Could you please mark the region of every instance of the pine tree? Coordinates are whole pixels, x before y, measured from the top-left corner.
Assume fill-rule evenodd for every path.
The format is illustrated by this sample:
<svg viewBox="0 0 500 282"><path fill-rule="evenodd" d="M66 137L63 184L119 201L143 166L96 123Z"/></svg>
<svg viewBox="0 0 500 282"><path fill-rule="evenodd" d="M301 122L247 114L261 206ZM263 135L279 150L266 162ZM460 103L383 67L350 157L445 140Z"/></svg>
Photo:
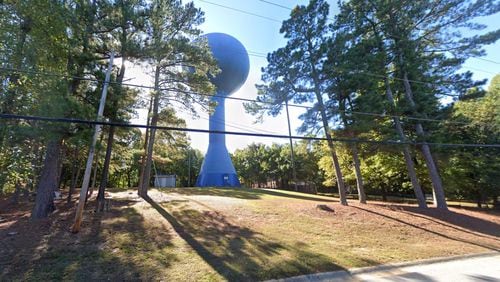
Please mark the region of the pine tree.
<svg viewBox="0 0 500 282"><path fill-rule="evenodd" d="M474 17L491 14L499 10L499 5L489 1L375 1L360 0L342 3L343 10L339 16L338 28L354 35L350 43L355 46L362 44L368 47L368 51L374 54L366 58L381 56L380 63L366 69L353 68L367 72L366 76L379 77L385 85L388 102L393 114L403 113L426 118L438 111L440 95L458 95L466 89L478 85L470 80L470 73L456 74L464 59L472 55L481 55L481 46L495 41L498 36L498 31L468 38L463 38L456 28L480 29L484 27L470 22ZM437 170L436 162L426 142L430 137L420 122L415 122L415 130L418 140L422 143L420 147L431 178L437 207L443 209L447 208L440 176ZM421 206L425 204L415 172L408 147L403 147L405 159L415 192ZM393 122L402 141L406 140L401 121L395 117Z"/></svg>
<svg viewBox="0 0 500 282"><path fill-rule="evenodd" d="M147 32L148 61L154 70L154 90L152 94L152 101L150 125L154 127L148 131L145 159L142 169L144 173L141 178L137 194L146 197L151 173L153 150L156 134L156 128L158 122L161 104L176 104L187 109L196 115L194 105L198 104L208 108L208 98L196 93L213 93L215 89L209 80L208 73L215 74L217 70L216 63L210 52L206 41L199 38L201 31L196 27L203 22L203 13L191 3L184 5L179 1L158 0L151 3Z"/></svg>
<svg viewBox="0 0 500 282"><path fill-rule="evenodd" d="M341 204L347 205L344 181L334 143L331 136L330 119L327 114L327 107L326 102L333 106L333 101L324 101L329 79L324 72L324 63L326 59L326 44L328 32L327 23L329 6L324 0L313 0L306 6L298 6L293 10L289 19L283 22L280 32L287 40L286 46L275 51L268 55L268 66L263 69L262 79L266 84L257 86L259 91L258 100L274 104L270 108L258 107L257 104L247 106L247 111L261 115L265 112L276 116L281 110L285 101L292 101L296 103L315 102L315 106L302 115L303 123L300 131L308 131L321 125L327 140L334 168Z"/></svg>
<svg viewBox="0 0 500 282"><path fill-rule="evenodd" d="M113 42L115 46L114 48L121 59L121 64L116 77L116 83L113 84L112 91L110 91L108 106L106 113L107 117L112 121L117 122L122 122L126 121L126 117L119 117L119 112L122 112L134 102L126 97L127 94L135 95L130 89L125 89L122 85L126 69L126 65L130 59L141 57L141 45L143 45L143 40L145 24L145 17L147 14L147 8L145 3L140 0L135 1L116 1L107 7L108 11L109 16L104 24L105 27L114 38ZM112 150L115 137L116 128L112 125L108 131L106 151L97 198L97 211L102 211L105 202L104 195L108 181ZM129 106L122 102L129 100Z"/></svg>

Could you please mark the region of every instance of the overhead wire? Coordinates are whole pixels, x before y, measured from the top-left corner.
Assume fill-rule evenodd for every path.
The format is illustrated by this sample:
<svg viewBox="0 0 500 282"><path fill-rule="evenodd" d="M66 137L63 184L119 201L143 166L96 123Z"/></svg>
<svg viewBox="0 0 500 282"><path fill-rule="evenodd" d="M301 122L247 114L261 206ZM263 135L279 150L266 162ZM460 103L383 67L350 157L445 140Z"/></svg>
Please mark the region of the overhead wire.
<svg viewBox="0 0 500 282"><path fill-rule="evenodd" d="M386 76L382 74L378 74L366 71L360 71L344 68L339 67L335 67L335 70L339 72L343 72L351 74L368 76L380 78L385 78ZM453 81L444 81L436 82L419 80L411 79L405 79L397 77L391 77L391 79L402 81L407 81L413 83L423 84L428 85L443 85L445 84L450 85L457 83ZM248 55L254 57L263 58L267 59L267 57L264 53L252 51L247 51ZM492 74L494 73L487 71L475 68L465 66L462 68L469 69L474 69L474 70Z"/></svg>
<svg viewBox="0 0 500 282"><path fill-rule="evenodd" d="M258 133L263 132L271 134L280 134L277 132L257 128L241 124L236 122L232 122L224 121L224 124L229 127L235 128L237 129L246 130L253 133ZM218 123L222 123L220 119L217 119L212 117L211 119L204 116L200 116L201 119L209 121L212 120ZM179 109L182 113L190 115L188 114L190 113L182 109Z"/></svg>
<svg viewBox="0 0 500 282"><path fill-rule="evenodd" d="M412 83L432 85L439 85L446 84L450 85L452 84L456 84L456 82L448 81L440 81L439 83L428 81L419 80L411 79L405 79L397 77L392 77L390 78L396 80L401 81L405 81L405 80ZM362 75L380 78L384 78L387 76L380 74L376 74L371 72L363 71L354 71L350 69L335 67L335 70L341 72L346 72L351 74ZM490 74L497 74L492 72L472 67L466 66L462 66L462 68L473 70ZM255 54L256 52L253 54L248 53L251 56L264 58L268 57L263 55L257 54Z"/></svg>
<svg viewBox="0 0 500 282"><path fill-rule="evenodd" d="M272 18L267 17L262 15L250 12L232 7L219 4L204 0L197 0L199 1L231 10L242 13L257 17L262 18L276 22L282 22L282 21ZM258 1L288 10L293 10L293 8L265 0L258 0ZM436 85L437 83L429 81L425 81L406 79L408 81L413 83L426 84L432 84ZM483 58L476 57L472 57L472 58L489 62L497 64L500 64L500 62L495 61ZM384 75L375 74L367 72L362 72L369 76L384 78ZM467 67L463 68L473 69L482 72L492 74L496 74L491 72L475 68ZM264 53L260 53L254 52L258 54L248 54L255 57L260 57L265 58L265 56L259 56ZM456 82L447 81L443 81L439 83L448 84L453 84ZM392 78L394 79L403 81L405 79L399 78ZM331 21L335 21L334 19L329 17L330 18L326 18Z"/></svg>
<svg viewBox="0 0 500 282"><path fill-rule="evenodd" d="M440 119L425 118L402 115L392 115L384 113L378 113L347 110L341 112L363 115L397 118L432 122L446 122L450 124L459 124L466 125L472 123L451 121ZM42 75L54 77L80 80L101 83L105 82L102 80L84 77L80 77L68 75L28 70L21 70L17 69L0 67L0 71L5 71L26 73L38 75ZM246 102L266 104L276 106L285 106L285 103L276 103L245 98L213 94L200 93L191 91L179 91L179 93L187 95L197 95L209 97L214 97ZM114 81L110 81L109 84L120 84L120 85L144 89L155 90L155 86L150 86L128 83L121 83ZM295 104L288 104L289 107L308 109L312 109L315 107ZM172 91L171 89L165 88L159 88L160 91Z"/></svg>
<svg viewBox="0 0 500 282"><path fill-rule="evenodd" d="M293 11L293 8L286 6L273 2L265 0L258 0L258 1L269 4L270 5L278 7L291 11ZM328 20L334 22L335 20L334 18L328 17L327 18Z"/></svg>
<svg viewBox="0 0 500 282"><path fill-rule="evenodd" d="M245 14L257 17L268 20L274 22L280 23L281 25L282 21L277 19L276 19L261 15L243 10L228 6L223 5L209 1L203 0L197 0L201 2L202 2L216 6L230 10Z"/></svg>
<svg viewBox="0 0 500 282"><path fill-rule="evenodd" d="M199 1L224 8L254 16L278 22L282 22L281 21L246 11L204 0L199 0ZM384 116L405 118L411 120L432 121L441 122L444 120L424 118L401 116L391 116L383 114L349 111L350 113L386 117ZM242 98L223 96L227 99L249 102L254 102L266 104L275 104L273 103ZM254 57L265 58L267 57L265 53L253 51L248 51L248 55ZM121 83L121 85L140 88L150 89L154 89L154 87L127 83ZM259 0L259 1L286 9L292 10L292 8L269 1ZM355 73L374 77L385 78L384 75L365 72L359 73ZM216 95L197 93L189 91L184 91L184 94L189 94L218 97L221 96ZM407 81L414 83L438 84L434 82L417 80L407 79ZM99 82L102 82L94 79L64 76L68 78L76 79ZM294 107L310 109L313 107L301 105L289 104L290 107ZM337 67L336 70L341 71L353 71ZM394 77L392 79L404 81L405 79ZM454 82L442 81L441 83L456 83ZM452 122L450 123L467 124L460 122ZM483 72L492 73L483 70L475 69ZM496 62L484 59L484 60L496 63ZM7 70L7 68L0 68L1 69ZM167 89L158 89L162 91ZM475 58L479 60L483 58ZM21 71L20 69L15 71ZM33 72L32 70L27 72ZM61 76L63 75L55 74Z"/></svg>
<svg viewBox="0 0 500 282"><path fill-rule="evenodd" d="M251 132L217 131L183 127L159 126L154 126L138 124L98 121L93 121L81 119L60 118L20 115L14 115L0 114L0 118L5 119L13 119L34 120L50 122L57 122L72 123L92 125L106 125L122 127L147 128L154 128L160 130L168 130L188 132L208 133L258 137L287 138L306 140L326 141L327 139L323 137L293 136L277 134L273 132L268 133ZM474 144L419 142L383 140L384 141L361 139L332 138L333 142L352 143L364 143L386 145L409 145L418 146L426 144L431 146L454 147L493 148L500 148L500 144ZM415 120L439 122L446 122L458 124L471 124L469 123L457 122L435 119L392 115L353 111L349 111L349 113L364 115L369 115L383 117L395 117L404 118L410 120ZM283 21L268 17L204 0L198 0L206 3L235 11L275 22L281 23ZM249 99L234 97L224 97L228 99L250 102L265 103L266 102ZM121 83L121 85L147 89L155 89L154 87L127 83ZM247 55L259 58L266 58L267 56L263 53L249 51ZM89 81L103 83L100 80L88 78L79 78L67 76L67 78L78 79ZM291 10L291 8L268 1L262 0L258 0L269 4ZM201 95L213 97L220 97L216 95L205 94L193 92L186 92L185 94ZM415 83L435 84L437 83L415 80L406 80ZM288 106L310 109L313 107L291 104ZM226 122L231 127L248 131L250 127L244 127L232 126ZM469 67L463 67L486 73L495 74L491 72ZM491 60L480 58L473 58L497 64L500 63ZM383 77L385 76L371 73L366 73L367 76ZM399 78L392 78L396 80L404 80Z"/></svg>
<svg viewBox="0 0 500 282"><path fill-rule="evenodd" d="M256 133L229 131L210 130L184 127L162 126L157 126L119 122L95 121L82 119L34 116L26 115L0 114L0 118L5 119L27 120L65 123L94 125L101 125L134 128L143 128L161 130L168 130L186 132L209 133L246 136L280 138L306 140L327 141L328 139L324 137L296 136L274 134ZM331 138L331 140L335 142L352 143L363 143L385 145L408 145L419 146L424 145L448 147L463 147L486 148L500 148L500 144L445 143L427 142L396 141L392 140L376 140L353 138Z"/></svg>
<svg viewBox="0 0 500 282"><path fill-rule="evenodd" d="M391 79L402 81L407 81L413 83L423 84L428 85L443 85L447 84L450 85L457 83L453 81L442 81L438 82L418 80L412 79L405 79L397 77L391 77ZM366 71L362 71L360 72L356 70L349 69L337 67L335 69L336 71L359 75L363 75L380 78L384 78L387 76L380 74L374 73ZM207 3L233 10L246 13L253 16L267 18L263 16L253 13L246 12L246 11L222 5L208 1L204 0L197 0ZM247 51L248 55L253 57L262 58L267 58L267 54L262 52L252 51ZM457 96L455 95L447 95L450 96ZM480 70L486 72L488 71ZM495 61L490 61L493 62Z"/></svg>
<svg viewBox="0 0 500 282"><path fill-rule="evenodd" d="M476 71L485 73L495 75L499 73L496 73L480 69L474 67L466 66L462 66L462 68Z"/></svg>
<svg viewBox="0 0 500 282"><path fill-rule="evenodd" d="M293 10L293 8L279 4L269 1L264 0L260 0L258 1L262 2L275 6L288 10L291 10L289 11Z"/></svg>
<svg viewBox="0 0 500 282"><path fill-rule="evenodd" d="M500 66L500 62L499 62L492 60L484 58L476 57L470 57L473 59L480 60L496 64L499 64Z"/></svg>

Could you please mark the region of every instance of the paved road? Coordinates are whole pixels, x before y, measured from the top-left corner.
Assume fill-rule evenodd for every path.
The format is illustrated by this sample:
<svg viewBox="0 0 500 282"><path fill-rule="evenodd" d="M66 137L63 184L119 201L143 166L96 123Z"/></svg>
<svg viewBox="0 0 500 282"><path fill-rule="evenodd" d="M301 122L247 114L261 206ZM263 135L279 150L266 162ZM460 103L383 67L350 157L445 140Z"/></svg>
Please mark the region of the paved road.
<svg viewBox="0 0 500 282"><path fill-rule="evenodd" d="M284 279L277 281L295 282L318 281L401 281L417 281L470 282L500 282L500 253L492 254L485 254L485 255L458 257L452 259L432 260L394 265L388 265L366 268L355 269L348 271L341 271L301 276Z"/></svg>

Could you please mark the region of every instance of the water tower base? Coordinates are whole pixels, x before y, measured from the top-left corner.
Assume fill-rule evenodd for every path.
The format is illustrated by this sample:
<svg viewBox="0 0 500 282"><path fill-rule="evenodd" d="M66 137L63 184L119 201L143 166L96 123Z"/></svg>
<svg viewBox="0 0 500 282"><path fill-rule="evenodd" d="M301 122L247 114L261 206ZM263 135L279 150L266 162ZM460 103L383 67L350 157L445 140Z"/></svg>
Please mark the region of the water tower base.
<svg viewBox="0 0 500 282"><path fill-rule="evenodd" d="M235 173L201 173L198 177L196 184L197 187L242 187L237 176Z"/></svg>

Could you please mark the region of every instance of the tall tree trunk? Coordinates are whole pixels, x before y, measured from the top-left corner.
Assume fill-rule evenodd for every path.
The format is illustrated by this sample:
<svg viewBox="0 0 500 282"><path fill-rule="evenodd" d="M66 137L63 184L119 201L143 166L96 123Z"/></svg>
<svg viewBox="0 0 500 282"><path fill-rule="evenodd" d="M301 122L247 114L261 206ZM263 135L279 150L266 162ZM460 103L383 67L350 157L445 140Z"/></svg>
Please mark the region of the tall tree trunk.
<svg viewBox="0 0 500 282"><path fill-rule="evenodd" d="M387 193L386 189L387 189L385 185L384 184L381 188L382 197L382 201L385 202L387 202Z"/></svg>
<svg viewBox="0 0 500 282"><path fill-rule="evenodd" d="M415 165L411 156L410 150L408 145L403 145L403 153L407 169L418 204L419 207L423 208L427 208L427 203L416 174ZM398 117L394 115L393 119L396 131L399 137L402 142L407 142L407 139L405 135L400 121ZM390 85L387 76L384 81L386 89L386 97L392 107L395 103Z"/></svg>
<svg viewBox="0 0 500 282"><path fill-rule="evenodd" d="M419 208L427 208L426 200L416 174L415 165L412 158L410 150L408 145L403 145L403 153L408 173L417 201ZM386 62L387 60L387 52L382 39L377 29L377 25L365 17L369 21L373 31L377 39L378 44L380 49L383 53L385 58L383 63L380 68L384 70L384 85L386 89L386 97L391 107L395 107L396 105L389 82L389 78L387 74ZM402 127L400 120L396 115L393 118L394 125L397 133L399 135L400 141L407 142L407 139Z"/></svg>
<svg viewBox="0 0 500 282"><path fill-rule="evenodd" d="M76 184L77 178L77 164L75 163L72 168L71 182L69 188L67 198L67 203L70 203L71 201L72 195L74 192Z"/></svg>
<svg viewBox="0 0 500 282"><path fill-rule="evenodd" d="M139 191L139 195L143 197L147 197L147 191L149 187L149 183L151 172L152 160L153 150L155 138L156 129L153 127L157 126L158 119L159 105L159 95L160 97L159 86L160 68L161 67L157 66L155 72L155 87L153 103L153 111L151 120L151 124L152 128L150 128L150 133L148 142L148 146L146 156L145 168L143 177L142 182L142 186Z"/></svg>
<svg viewBox="0 0 500 282"><path fill-rule="evenodd" d="M71 183L69 189L67 199L67 203L70 203L77 184L81 168L80 166L80 162L78 160L78 156L80 151L78 146L76 146L74 152L74 161L72 169Z"/></svg>
<svg viewBox="0 0 500 282"><path fill-rule="evenodd" d="M57 188L58 186L57 190L64 190L65 188L65 182L64 180L67 176L67 170L69 169L64 169L60 175L58 184Z"/></svg>
<svg viewBox="0 0 500 282"><path fill-rule="evenodd" d="M97 210L98 212L103 211L104 207L105 199L105 189L106 187L109 174L109 168L112 150L112 148L114 141L115 126L111 126L109 129L107 144L105 160L104 161L102 175L101 180L97 197Z"/></svg>
<svg viewBox="0 0 500 282"><path fill-rule="evenodd" d="M57 176L57 184L54 190L59 192L62 181L63 173L63 160L65 159L66 155L66 147L63 139L62 143L60 157L60 161L58 162L58 166L57 171L58 169Z"/></svg>
<svg viewBox="0 0 500 282"><path fill-rule="evenodd" d="M111 126L109 130L108 137L107 141L106 154L102 170L102 174L97 199L97 203L98 211L100 211L99 207L103 207L104 203L104 197L105 189L107 184L109 173L109 168L112 149L114 141L115 127ZM125 64L127 60L127 55L126 57L124 47L125 42L121 42L122 46L121 55L122 53L122 60L116 83L119 89L117 90L111 106L115 111L118 111L118 101L121 97L122 88L122 84L125 74L126 69ZM116 112L115 112L112 118L115 119L116 117Z"/></svg>
<svg viewBox="0 0 500 282"><path fill-rule="evenodd" d="M447 210L447 205L441 178L438 171L429 146L425 141L425 133L422 125L419 121L416 124L416 131L417 135L421 138L423 143L420 148L427 166L431 179L433 186L435 203L437 208ZM411 88L406 70L403 70L403 82L405 90L405 95L413 111L415 111L416 107L413 97L412 89ZM400 55L400 62L402 66L403 64L402 57Z"/></svg>
<svg viewBox="0 0 500 282"><path fill-rule="evenodd" d="M93 195L93 193L96 187L97 178L97 174L99 161L99 157L101 149L101 146L98 146L94 157L94 168L92 178L92 182L89 188L89 191L86 198L86 204L88 199L89 198ZM105 134L101 134L100 137L99 144L103 144L102 143L104 135Z"/></svg>
<svg viewBox="0 0 500 282"><path fill-rule="evenodd" d="M148 145L150 129L146 128L145 134L144 145L143 150L144 148L144 154L141 155L140 171L138 189L138 194L140 197L143 189L143 183L144 175L146 167L146 158ZM146 123L149 127L151 119L150 116L151 114L154 97L155 96L151 96L148 111L147 119Z"/></svg>
<svg viewBox="0 0 500 282"><path fill-rule="evenodd" d="M127 187L130 187L128 188L132 187L132 181L131 183L132 179L131 181L132 170L130 170L126 175L127 183Z"/></svg>
<svg viewBox="0 0 500 282"><path fill-rule="evenodd" d="M88 194L87 198L90 198L92 195L96 186L97 178L97 174L99 161L98 159L99 155L99 151L98 149L95 156L94 165L94 170L92 174L92 182L90 186L90 190ZM101 136L103 136L102 134Z"/></svg>
<svg viewBox="0 0 500 282"><path fill-rule="evenodd" d="M332 140L330 132L330 128L328 124L328 119L325 110L322 94L320 90L320 82L318 73L316 69L315 62L311 61L310 63L311 67L311 73L313 80L314 86L314 92L318 102L320 114L322 120L323 128L327 142L333 162L334 170L338 187L339 193L339 200L342 205L348 205L346 196L346 192L345 185L338 158L333 141ZM312 46L312 42L309 41L309 50L315 50Z"/></svg>
<svg viewBox="0 0 500 282"><path fill-rule="evenodd" d="M323 126L323 130L325 131L325 135L332 159L337 183L339 192L339 200L342 205L348 205L346 194L345 184L344 181L335 147L331 137L330 130L328 123L327 115L326 114L322 95L320 91L319 86L318 76L314 64L311 64L312 70L312 74L314 83L315 95L317 99L318 103Z"/></svg>
<svg viewBox="0 0 500 282"><path fill-rule="evenodd" d="M13 205L17 205L19 202L19 198L21 191L21 185L19 181L16 181L15 184L15 190L11 198L11 202Z"/></svg>
<svg viewBox="0 0 500 282"><path fill-rule="evenodd" d="M58 137L49 141L46 150L46 154L44 164L36 191L36 196L35 205L32 211L31 217L34 219L46 218L49 214L55 210L55 206L53 201L55 185L57 185L57 169L60 159L60 152L62 141L62 137Z"/></svg>
<svg viewBox="0 0 500 282"><path fill-rule="evenodd" d="M476 203L478 208L482 208L482 203L483 198L482 200L483 197L482 196L481 189L479 186L476 194Z"/></svg>
<svg viewBox="0 0 500 282"><path fill-rule="evenodd" d="M363 204L366 204L366 192L365 194L363 179L360 167L359 153L358 151L357 144L353 144L351 145L350 145L353 158L354 165L357 184L357 188L358 192L359 202Z"/></svg>
<svg viewBox="0 0 500 282"><path fill-rule="evenodd" d="M338 158L333 141L332 140L330 132L330 128L328 124L328 120L326 114L322 97L320 93L316 91L316 96L318 101L319 109L321 115L323 126L327 140L327 142L333 162L334 169L336 177L339 193L340 203L343 205L348 205L347 201L345 185Z"/></svg>
<svg viewBox="0 0 500 282"><path fill-rule="evenodd" d="M495 192L494 190L492 197L493 207L497 209L500 208L500 202L498 200L498 190L496 190Z"/></svg>
<svg viewBox="0 0 500 282"><path fill-rule="evenodd" d="M366 195L365 193L363 179L360 167L359 153L358 151L357 144L355 143L353 144L349 144L349 148L351 152L353 159L353 164L355 171L356 181L357 185L358 197L359 202L363 204L366 204ZM345 106L341 106L344 108L339 109L342 120L347 131L348 126L348 122L345 113ZM349 136L354 139L354 133L351 131L349 131Z"/></svg>

